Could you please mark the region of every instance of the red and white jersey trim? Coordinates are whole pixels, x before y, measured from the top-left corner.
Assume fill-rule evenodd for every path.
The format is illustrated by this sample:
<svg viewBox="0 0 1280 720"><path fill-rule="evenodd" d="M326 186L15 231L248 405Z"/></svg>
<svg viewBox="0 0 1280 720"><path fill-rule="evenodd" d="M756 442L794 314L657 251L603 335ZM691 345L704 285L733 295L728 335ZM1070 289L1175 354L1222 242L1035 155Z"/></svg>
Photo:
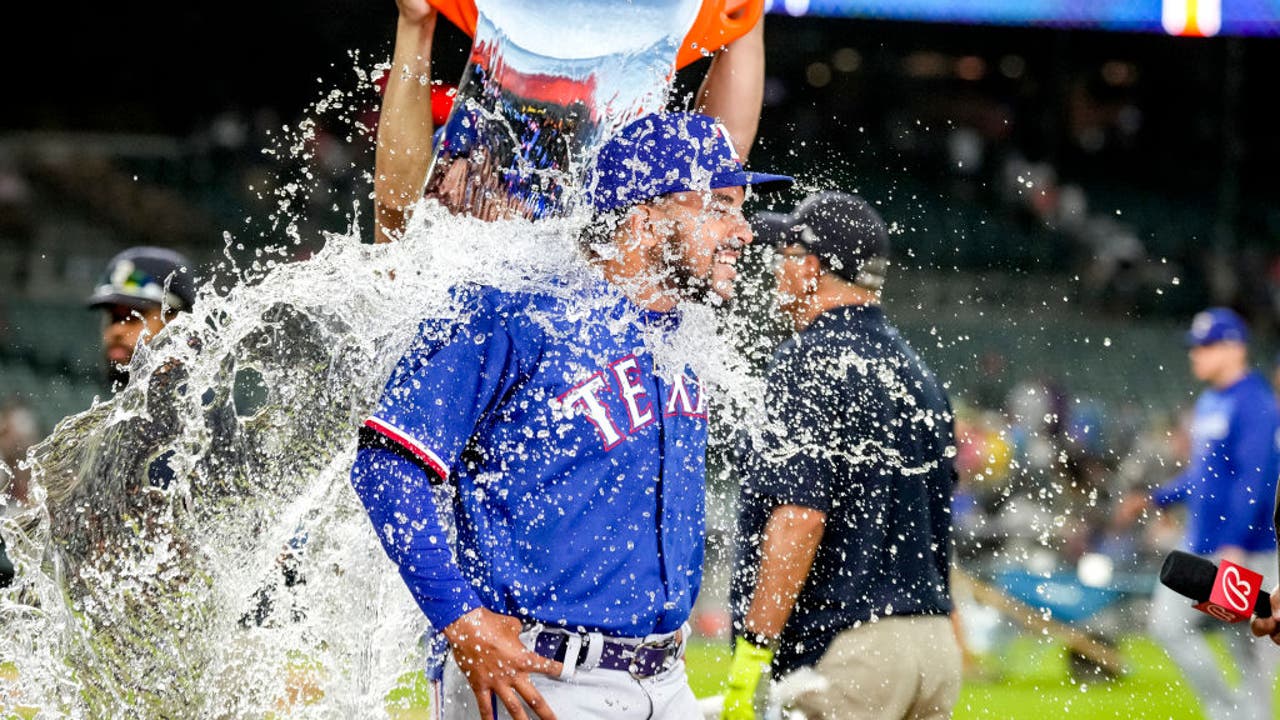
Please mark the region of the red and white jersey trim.
<svg viewBox="0 0 1280 720"><path fill-rule="evenodd" d="M370 417L364 422L366 426L393 441L410 451L439 475L442 480L448 480L449 474L446 465L435 452L426 447L402 430L377 417Z"/></svg>

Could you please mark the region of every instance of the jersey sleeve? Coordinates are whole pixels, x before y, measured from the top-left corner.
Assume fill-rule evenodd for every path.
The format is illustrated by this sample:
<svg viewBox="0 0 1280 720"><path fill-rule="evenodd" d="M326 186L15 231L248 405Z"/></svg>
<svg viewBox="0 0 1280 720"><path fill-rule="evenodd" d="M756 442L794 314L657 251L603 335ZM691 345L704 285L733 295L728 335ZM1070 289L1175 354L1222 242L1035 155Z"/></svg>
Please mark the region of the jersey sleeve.
<svg viewBox="0 0 1280 720"><path fill-rule="evenodd" d="M389 443L400 447L441 482L451 476L469 439L515 383L518 370L516 342L506 328L505 317L489 302L481 298L472 304L462 321L453 322L424 321L412 346L400 360L386 386L374 414L365 421L361 436L361 445Z"/></svg>
<svg viewBox="0 0 1280 720"><path fill-rule="evenodd" d="M385 552L396 565L413 598L436 630L443 629L467 612L482 606L479 598L463 576L453 557L451 547L439 516L429 479L410 453L399 446L378 447L363 445L358 451L351 475L352 485L364 505Z"/></svg>

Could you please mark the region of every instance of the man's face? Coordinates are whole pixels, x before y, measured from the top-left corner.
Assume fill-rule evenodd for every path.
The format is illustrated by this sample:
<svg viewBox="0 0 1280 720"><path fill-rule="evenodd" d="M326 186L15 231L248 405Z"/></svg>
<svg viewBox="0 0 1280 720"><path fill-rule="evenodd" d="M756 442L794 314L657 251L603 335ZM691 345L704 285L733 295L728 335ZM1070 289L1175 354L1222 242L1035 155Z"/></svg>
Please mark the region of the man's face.
<svg viewBox="0 0 1280 720"><path fill-rule="evenodd" d="M797 244L785 244L774 249L774 271L776 282L777 303L780 310L789 315L793 315L800 304L810 294L813 277L811 262L816 262L816 258L809 260L812 256L804 246Z"/></svg>
<svg viewBox="0 0 1280 720"><path fill-rule="evenodd" d="M105 308L105 322L103 330L103 351L110 368L127 365L131 359L135 348L140 338L145 343L163 328L166 321L159 305L143 309L138 309L123 305L115 305Z"/></svg>
<svg viewBox="0 0 1280 720"><path fill-rule="evenodd" d="M705 300L713 293L724 301L732 298L737 274L736 264L740 257L742 248L752 241L752 232L741 210L746 191L741 186L700 192L680 192L662 197L652 203L651 225L660 239L653 249L652 265L662 273L662 283L686 299Z"/></svg>
<svg viewBox="0 0 1280 720"><path fill-rule="evenodd" d="M1201 346L1192 347L1188 352L1192 373L1199 381L1212 384L1222 377L1230 373L1239 362L1239 358L1243 353L1243 346L1238 343L1223 341Z"/></svg>

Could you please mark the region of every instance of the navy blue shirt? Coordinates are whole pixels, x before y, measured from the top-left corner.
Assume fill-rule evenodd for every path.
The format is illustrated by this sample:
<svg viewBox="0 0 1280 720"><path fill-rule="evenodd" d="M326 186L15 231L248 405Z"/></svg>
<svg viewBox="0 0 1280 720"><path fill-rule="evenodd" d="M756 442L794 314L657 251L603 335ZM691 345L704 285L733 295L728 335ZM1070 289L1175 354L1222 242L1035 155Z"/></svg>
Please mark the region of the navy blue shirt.
<svg viewBox="0 0 1280 720"><path fill-rule="evenodd" d="M1260 373L1253 371L1229 387L1220 390L1211 388L1204 391L1197 401L1191 428L1192 441L1190 462L1183 472L1153 493L1153 502L1162 507L1182 501L1187 506L1185 543L1188 551L1199 554L1213 554L1225 546L1239 547L1247 552L1270 552L1277 547L1273 524L1273 505L1280 468L1280 409L1271 387Z"/></svg>
<svg viewBox="0 0 1280 720"><path fill-rule="evenodd" d="M375 414L368 419L352 479L385 547L421 608L438 630L477 605L530 621L624 636L676 631L687 619L700 587L704 532L707 399L691 370L660 376L644 340L674 331L679 316L642 310L604 284L586 301L541 294L514 294L486 288L470 292L461 322L426 322L390 378ZM437 520L429 480L446 480L457 488L449 513L456 528L456 561L449 557L447 540Z"/></svg>
<svg viewBox="0 0 1280 720"><path fill-rule="evenodd" d="M776 350L768 372L766 405L770 427L756 443L744 438L737 557L730 598L736 627L739 631L757 579L764 528L774 508L784 504L818 509L826 515L824 533L808 577L784 630L773 666L777 676L816 662L838 632L871 618L892 615L945 615L953 609L949 595L950 503L955 482L953 420L950 404L938 380L886 319L879 306L847 306L828 311Z"/></svg>

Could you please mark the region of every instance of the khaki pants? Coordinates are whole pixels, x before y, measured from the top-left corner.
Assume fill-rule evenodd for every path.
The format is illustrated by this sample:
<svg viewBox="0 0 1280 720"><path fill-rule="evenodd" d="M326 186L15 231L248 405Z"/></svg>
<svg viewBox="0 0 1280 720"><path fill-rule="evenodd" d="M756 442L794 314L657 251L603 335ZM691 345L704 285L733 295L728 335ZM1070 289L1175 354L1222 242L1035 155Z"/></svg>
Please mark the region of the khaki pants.
<svg viewBox="0 0 1280 720"><path fill-rule="evenodd" d="M961 688L962 658L950 618L946 616L907 616L887 618L848 629L837 635L814 669L825 681L822 689L806 692L795 698L794 707L810 720L878 720L950 718Z"/></svg>

